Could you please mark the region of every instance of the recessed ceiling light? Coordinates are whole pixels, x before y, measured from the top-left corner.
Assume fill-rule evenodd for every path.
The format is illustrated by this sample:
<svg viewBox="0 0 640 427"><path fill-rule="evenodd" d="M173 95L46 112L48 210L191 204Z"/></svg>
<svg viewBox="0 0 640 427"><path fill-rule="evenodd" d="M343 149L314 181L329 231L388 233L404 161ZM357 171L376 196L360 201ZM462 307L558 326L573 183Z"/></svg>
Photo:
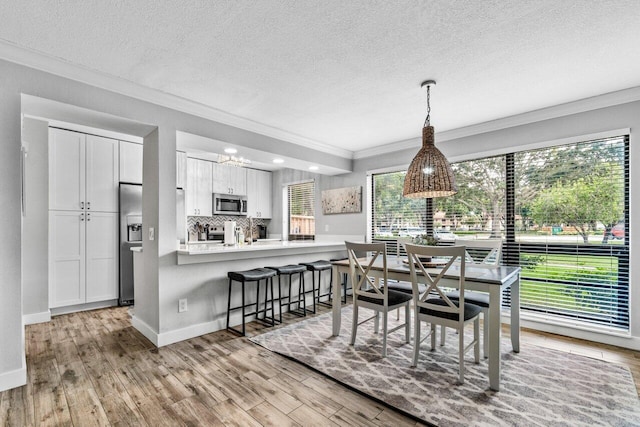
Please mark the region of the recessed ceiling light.
<svg viewBox="0 0 640 427"><path fill-rule="evenodd" d="M273 163L279 164L284 163L284 159L280 158L275 158L274 160L273 158Z"/></svg>
<svg viewBox="0 0 640 427"><path fill-rule="evenodd" d="M228 154L233 154L237 153L237 149L233 148L226 148L225 147L224 152Z"/></svg>
<svg viewBox="0 0 640 427"><path fill-rule="evenodd" d="M319 167L317 166L310 166L309 169L310 170L314 171L319 169Z"/></svg>

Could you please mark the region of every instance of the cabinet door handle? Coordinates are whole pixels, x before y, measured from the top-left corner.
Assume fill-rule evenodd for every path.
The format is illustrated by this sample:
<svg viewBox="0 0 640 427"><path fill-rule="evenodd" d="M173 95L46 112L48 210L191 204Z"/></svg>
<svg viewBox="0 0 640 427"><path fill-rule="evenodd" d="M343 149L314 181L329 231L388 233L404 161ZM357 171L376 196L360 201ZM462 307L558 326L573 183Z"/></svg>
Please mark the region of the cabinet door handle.
<svg viewBox="0 0 640 427"><path fill-rule="evenodd" d="M87 202L87 209L90 209L90 202Z"/></svg>
<svg viewBox="0 0 640 427"><path fill-rule="evenodd" d="M84 202L82 201L81 200L80 205L81 209L84 209Z"/></svg>
<svg viewBox="0 0 640 427"><path fill-rule="evenodd" d="M90 221L90 214L88 213L86 214L87 218L87 221Z"/></svg>
<svg viewBox="0 0 640 427"><path fill-rule="evenodd" d="M84 213L81 213L80 216L80 221L84 221Z"/></svg>

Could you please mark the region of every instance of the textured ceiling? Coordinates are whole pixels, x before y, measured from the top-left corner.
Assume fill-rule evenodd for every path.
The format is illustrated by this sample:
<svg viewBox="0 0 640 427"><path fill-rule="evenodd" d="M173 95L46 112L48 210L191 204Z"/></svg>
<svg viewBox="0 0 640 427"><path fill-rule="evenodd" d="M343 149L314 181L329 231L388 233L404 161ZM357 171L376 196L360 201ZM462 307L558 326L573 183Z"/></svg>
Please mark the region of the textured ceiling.
<svg viewBox="0 0 640 427"><path fill-rule="evenodd" d="M374 1L370 0L266 1L142 0L134 1L62 1L6 0L0 3L0 40L190 100L322 143L355 151L419 136L425 113L425 93L418 88L421 81L431 77L439 82L432 92L432 123L440 132L631 87L640 86L640 2L636 0L550 0Z"/></svg>

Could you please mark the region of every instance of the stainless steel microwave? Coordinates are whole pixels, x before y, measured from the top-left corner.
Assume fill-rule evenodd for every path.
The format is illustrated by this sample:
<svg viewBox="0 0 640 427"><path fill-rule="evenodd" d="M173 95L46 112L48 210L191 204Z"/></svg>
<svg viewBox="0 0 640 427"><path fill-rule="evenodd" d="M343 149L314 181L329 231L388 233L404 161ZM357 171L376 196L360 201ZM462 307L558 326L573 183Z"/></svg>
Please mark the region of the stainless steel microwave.
<svg viewBox="0 0 640 427"><path fill-rule="evenodd" d="M246 196L213 193L213 213L217 215L247 215L247 205Z"/></svg>

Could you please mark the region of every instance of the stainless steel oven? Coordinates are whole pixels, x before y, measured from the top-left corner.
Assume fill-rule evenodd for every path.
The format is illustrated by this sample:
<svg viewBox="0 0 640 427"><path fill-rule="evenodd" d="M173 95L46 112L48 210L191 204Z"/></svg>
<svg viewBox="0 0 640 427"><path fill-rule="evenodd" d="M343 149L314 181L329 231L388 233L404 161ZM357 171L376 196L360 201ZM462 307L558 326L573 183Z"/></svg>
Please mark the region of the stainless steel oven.
<svg viewBox="0 0 640 427"><path fill-rule="evenodd" d="M213 193L213 213L217 215L247 215L247 201L245 196Z"/></svg>

